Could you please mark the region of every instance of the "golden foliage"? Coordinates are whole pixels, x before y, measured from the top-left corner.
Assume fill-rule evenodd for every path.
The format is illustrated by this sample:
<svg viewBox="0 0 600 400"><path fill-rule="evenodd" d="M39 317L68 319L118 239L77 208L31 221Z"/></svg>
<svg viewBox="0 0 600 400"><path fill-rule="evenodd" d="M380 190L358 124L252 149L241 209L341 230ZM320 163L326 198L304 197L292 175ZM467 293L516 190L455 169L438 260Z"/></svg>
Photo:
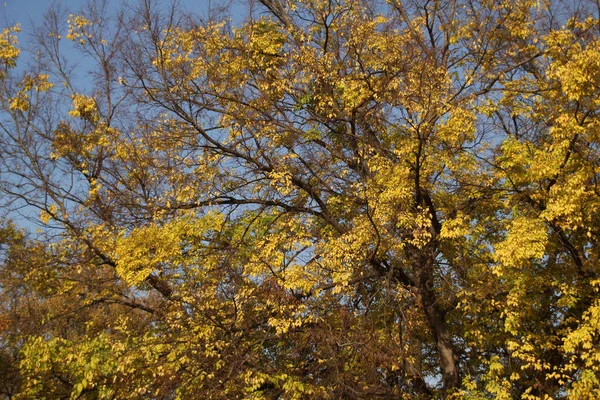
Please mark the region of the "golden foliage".
<svg viewBox="0 0 600 400"><path fill-rule="evenodd" d="M0 37L2 136L0 187L8 207L40 210L38 237L28 236L5 221L1 229L0 336L2 343L0 373L11 377L17 398L254 398L393 398L504 399L597 398L600 390L600 189L600 31L596 5L592 1L570 13L557 1L391 1L261 0L240 23L224 18L202 21L143 2L139 10L112 17L93 5L68 18L64 33L58 23L41 36L39 64L16 77L18 27L4 30ZM64 34L94 66L88 83L73 79L61 61L58 42Z"/></svg>

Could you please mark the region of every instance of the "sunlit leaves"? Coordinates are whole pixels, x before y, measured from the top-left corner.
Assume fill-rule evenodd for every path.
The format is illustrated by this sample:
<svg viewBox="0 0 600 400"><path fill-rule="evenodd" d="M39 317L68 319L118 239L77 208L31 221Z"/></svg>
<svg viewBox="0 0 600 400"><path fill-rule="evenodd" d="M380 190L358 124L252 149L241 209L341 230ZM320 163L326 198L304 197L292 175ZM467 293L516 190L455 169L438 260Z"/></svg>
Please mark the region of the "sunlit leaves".
<svg viewBox="0 0 600 400"><path fill-rule="evenodd" d="M2 62L4 68L14 68L20 53L20 48L17 47L18 43L15 33L21 32L20 25L16 25L12 27L4 29L0 35L0 59Z"/></svg>
<svg viewBox="0 0 600 400"><path fill-rule="evenodd" d="M598 82L600 60L595 6L557 14L558 2L467 2L262 1L240 22L218 17L203 21L177 12L163 16L146 2L135 12L111 19L92 6L68 17L64 35L96 63L83 86L57 60L58 25L41 36L40 64L22 75L13 77L18 51L12 29L0 37L0 58L4 65L3 121L2 187L8 203L39 209L39 240L13 234L2 282L17 304L3 310L2 325L18 339L9 341L21 359L22 397L159 398L565 398L592 398L598 389L598 315L599 155ZM17 322L17 316L30 319L32 328Z"/></svg>

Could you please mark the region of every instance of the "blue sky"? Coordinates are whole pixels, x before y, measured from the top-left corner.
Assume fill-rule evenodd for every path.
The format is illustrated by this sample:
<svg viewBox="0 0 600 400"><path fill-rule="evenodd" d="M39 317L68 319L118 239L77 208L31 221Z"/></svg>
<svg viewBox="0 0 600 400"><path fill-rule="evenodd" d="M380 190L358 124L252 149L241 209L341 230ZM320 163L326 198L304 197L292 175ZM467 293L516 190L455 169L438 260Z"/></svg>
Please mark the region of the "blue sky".
<svg viewBox="0 0 600 400"><path fill-rule="evenodd" d="M7 23L20 22L24 28L29 24L29 19L39 22L45 10L53 4L54 2L50 0L8 0L3 2L3 23L9 22ZM81 0L62 0L62 4L67 7L73 8L77 8L85 2Z"/></svg>
<svg viewBox="0 0 600 400"><path fill-rule="evenodd" d="M0 14L0 26L3 28L19 23L22 31L18 36L21 49L27 49L32 26L41 22L44 14L49 7L56 2L50 0L8 0L1 3L2 7ZM86 2L83 0L62 0L60 4L71 9L77 9Z"/></svg>
<svg viewBox="0 0 600 400"><path fill-rule="evenodd" d="M0 30L9 26L19 23L21 27L21 31L18 35L19 46L22 51L17 64L16 74L24 73L33 48L30 44L33 27L42 23L45 12L56 3L60 3L62 10L77 14L81 8L87 4L89 0L8 0L4 1L0 0ZM245 19L246 8L243 4L248 0L178 0L183 10L205 17L210 6L224 2L231 2L232 5L230 9L235 26ZM8 214L17 224L33 232L37 226L33 221L37 220L38 210L30 207L25 207L17 211L0 210L0 217ZM61 41L61 53L72 61L76 61L80 66L84 66L85 61L80 54L76 53L68 41ZM81 89L85 88L87 82L85 81L87 74L85 68L79 68L80 73L73 76L74 81ZM122 0L109 0L109 14L112 7L116 12L126 2ZM172 0L153 0L157 3L168 6ZM135 6L140 0L128 0L127 3Z"/></svg>
<svg viewBox="0 0 600 400"><path fill-rule="evenodd" d="M33 26L42 22L44 14L58 0L10 0L4 1L0 0L0 29L19 23L22 31L18 34L19 46L22 50L17 69L22 65L24 66L30 56L28 49ZM34 233L37 225L31 221L37 219L38 211L29 207L26 207L17 212L9 212L8 216L12 218L17 224ZM229 1L227 0L178 0L184 9L200 15L206 16L210 4L214 5L220 1ZM77 13L89 0L61 0L59 4L70 12ZM234 0L235 4L231 9L235 15L234 19L239 23L241 17L244 13L242 4L246 0ZM116 10L122 6L125 2L121 0L109 0L109 6ZM62 54L69 57L71 50L66 43ZM158 4L169 5L171 0L156 0ZM129 4L135 5L140 0L128 0ZM0 210L0 217L6 214L6 210ZM78 56L73 53L74 57Z"/></svg>
<svg viewBox="0 0 600 400"><path fill-rule="evenodd" d="M19 44L22 50L20 60L21 64L27 56L27 50L30 49L29 42L33 26L38 25L43 21L44 14L52 5L59 4L63 10L67 10L71 13L77 14L81 8L86 6L90 0L8 0L4 1L0 0L0 28L4 28L19 23L21 28L21 33L18 34ZM231 12L234 19L234 24L239 24L245 17L245 6L246 0L176 0L183 11L187 11L206 18L209 7L225 3L229 3ZM108 12L111 13L111 8L116 11L124 5L128 4L132 6L136 6L140 0L108 0ZM152 0L159 5L169 6L173 0Z"/></svg>
<svg viewBox="0 0 600 400"><path fill-rule="evenodd" d="M42 18L44 12L53 4L59 2L65 7L75 12L83 5L87 4L87 0L8 0L0 3L2 8L0 15L0 21L3 26L16 22L20 23L25 33L31 25L29 21L39 22ZM210 4L214 5L219 3L219 0L179 0L182 6L189 10L200 13L208 9ZM234 1L233 10L239 13L244 8L240 5L243 1ZM126 2L118 0L113 0L109 3L116 8ZM167 5L171 3L169 0L161 0L156 2ZM129 0L128 3L132 4L136 4L137 0Z"/></svg>

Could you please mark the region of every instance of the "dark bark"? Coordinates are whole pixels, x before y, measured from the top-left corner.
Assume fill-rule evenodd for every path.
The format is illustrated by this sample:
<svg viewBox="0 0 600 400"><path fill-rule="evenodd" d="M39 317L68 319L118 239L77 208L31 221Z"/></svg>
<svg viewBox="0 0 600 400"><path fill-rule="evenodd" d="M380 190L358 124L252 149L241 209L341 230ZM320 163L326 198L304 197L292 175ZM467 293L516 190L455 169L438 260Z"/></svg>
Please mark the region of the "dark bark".
<svg viewBox="0 0 600 400"><path fill-rule="evenodd" d="M457 352L452 343L451 335L448 329L445 317L446 313L440 306L437 300L433 287L433 269L435 261L435 253L434 244L430 244L421 249L412 246L408 251L409 255L417 280L417 287L421 303L430 329L433 335L438 353L438 361L442 376L444 392L448 392L460 386L460 377Z"/></svg>

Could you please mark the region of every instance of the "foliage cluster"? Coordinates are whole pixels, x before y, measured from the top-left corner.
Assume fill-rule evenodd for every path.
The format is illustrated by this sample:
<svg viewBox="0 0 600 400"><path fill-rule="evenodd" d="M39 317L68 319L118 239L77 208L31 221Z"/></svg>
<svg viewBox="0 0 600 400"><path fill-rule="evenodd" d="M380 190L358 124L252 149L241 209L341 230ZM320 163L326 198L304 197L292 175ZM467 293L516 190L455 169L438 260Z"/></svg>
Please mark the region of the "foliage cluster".
<svg viewBox="0 0 600 400"><path fill-rule="evenodd" d="M212 9L202 18L144 0L137 6L110 13L106 3L96 2L69 16L54 7L36 29L29 63L19 61L18 26L0 33L0 206L7 212L36 210L37 232L26 233L6 219L0 231L0 395L7 399L306 399L440 398L457 399L600 399L600 26L598 2L550 0L263 0L248 4L246 18L239 24ZM84 63L62 53L70 45Z"/></svg>

